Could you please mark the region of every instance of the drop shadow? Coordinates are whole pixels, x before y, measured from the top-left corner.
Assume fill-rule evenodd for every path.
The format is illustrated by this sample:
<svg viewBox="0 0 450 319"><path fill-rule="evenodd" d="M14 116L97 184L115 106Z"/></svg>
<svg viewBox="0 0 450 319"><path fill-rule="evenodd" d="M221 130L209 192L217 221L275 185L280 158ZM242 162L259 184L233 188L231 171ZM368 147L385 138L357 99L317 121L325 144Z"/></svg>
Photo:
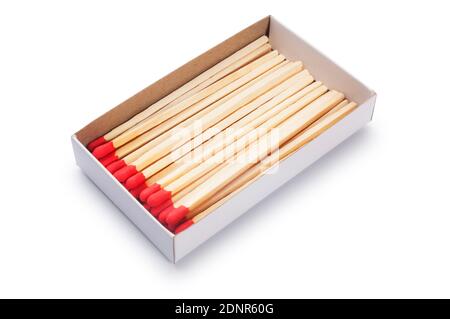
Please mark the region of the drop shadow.
<svg viewBox="0 0 450 319"><path fill-rule="evenodd" d="M73 174L77 176L77 182L81 184L78 187L85 189L87 193L91 194L99 200L104 209L98 210L96 209L92 212L96 214L101 214L105 216L105 218L114 218L114 222L122 227L126 227L130 230L137 230L137 232L132 231L126 232L129 234L129 238L133 240L152 260L158 260L162 267L168 271L167 266L172 264L132 221L116 206L100 188L81 170L77 168L78 172Z"/></svg>

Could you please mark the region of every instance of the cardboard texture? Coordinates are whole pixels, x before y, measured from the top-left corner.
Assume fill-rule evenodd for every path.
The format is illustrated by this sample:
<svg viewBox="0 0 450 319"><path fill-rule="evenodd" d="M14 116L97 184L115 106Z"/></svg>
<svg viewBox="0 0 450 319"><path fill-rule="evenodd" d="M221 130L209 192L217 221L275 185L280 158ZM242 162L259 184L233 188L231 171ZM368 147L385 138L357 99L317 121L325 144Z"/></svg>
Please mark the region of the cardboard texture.
<svg viewBox="0 0 450 319"><path fill-rule="evenodd" d="M321 53L284 26L271 16L259 21L194 59L148 87L92 122L72 136L72 143L77 164L86 174L170 261L175 262L179 260L236 219L256 204L347 138L371 120L375 104L376 94ZM301 60L316 79L321 81L331 89L335 89L344 93L346 97L358 103L358 108L332 127L312 141L280 162L276 173L258 176L244 187L230 195L226 201L198 223L176 235L168 231L150 214L142 206L90 153L85 147L88 142L106 133L214 65L256 39L263 35L268 35L273 48L291 60Z"/></svg>

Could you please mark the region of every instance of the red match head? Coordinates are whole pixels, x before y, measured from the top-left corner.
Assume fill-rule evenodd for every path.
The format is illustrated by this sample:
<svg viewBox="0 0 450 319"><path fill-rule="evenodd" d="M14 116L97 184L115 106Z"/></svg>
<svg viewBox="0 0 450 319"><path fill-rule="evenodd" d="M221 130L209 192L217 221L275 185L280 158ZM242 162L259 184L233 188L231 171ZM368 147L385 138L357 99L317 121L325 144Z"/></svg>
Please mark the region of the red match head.
<svg viewBox="0 0 450 319"><path fill-rule="evenodd" d="M116 154L114 153L112 153L104 157L99 160L104 167L105 165L105 167L118 160L118 158Z"/></svg>
<svg viewBox="0 0 450 319"><path fill-rule="evenodd" d="M188 228L195 223L192 221L194 220L190 219L186 221L177 227L176 228L174 232L176 234L177 234L183 231Z"/></svg>
<svg viewBox="0 0 450 319"><path fill-rule="evenodd" d="M159 184L155 183L153 183L153 184L143 190L140 195L140 199L142 202L146 202L147 198L152 194L160 190L161 188Z"/></svg>
<svg viewBox="0 0 450 319"><path fill-rule="evenodd" d="M171 200L169 200L156 207L152 207L151 209L152 213L155 217L159 216L160 213L170 207L174 208L173 207L173 204ZM146 205L148 205L147 203Z"/></svg>
<svg viewBox="0 0 450 319"><path fill-rule="evenodd" d="M87 146L88 150L92 152L96 147L101 145L107 142L103 136L100 137L90 142Z"/></svg>
<svg viewBox="0 0 450 319"><path fill-rule="evenodd" d="M151 195L147 198L147 202L150 206L151 207L156 207L171 199L171 192L163 189L162 189Z"/></svg>
<svg viewBox="0 0 450 319"><path fill-rule="evenodd" d="M126 166L126 164L124 160L118 160L114 162L113 162L106 167L108 171L112 174L113 174L120 169Z"/></svg>
<svg viewBox="0 0 450 319"><path fill-rule="evenodd" d="M174 233L177 226L175 225L168 224L167 226L166 224L166 228L172 232L173 233Z"/></svg>
<svg viewBox="0 0 450 319"><path fill-rule="evenodd" d="M96 147L93 151L92 154L98 159L100 159L111 153L115 151L115 148L112 142L108 142L104 144Z"/></svg>
<svg viewBox="0 0 450 319"><path fill-rule="evenodd" d="M146 180L145 176L141 173L140 172L132 176L127 179L125 185L127 189L132 189L138 187L142 187L143 184L144 188L141 189L143 190L146 186L145 184Z"/></svg>
<svg viewBox="0 0 450 319"><path fill-rule="evenodd" d="M138 173L135 166L133 165L129 165L120 169L114 173L114 175L121 183L125 182L128 178Z"/></svg>
<svg viewBox="0 0 450 319"><path fill-rule="evenodd" d="M141 192L145 187L145 185L142 185L136 188L130 189L129 191L135 198L139 198L139 196Z"/></svg>
<svg viewBox="0 0 450 319"><path fill-rule="evenodd" d="M150 207L146 204L144 204L143 206L148 212L152 212L151 211Z"/></svg>
<svg viewBox="0 0 450 319"><path fill-rule="evenodd" d="M176 208L169 213L165 220L167 224L171 227L176 226L186 217L189 212L189 209L184 206L179 206L181 207Z"/></svg>
<svg viewBox="0 0 450 319"><path fill-rule="evenodd" d="M158 219L162 224L166 224L166 218L169 214L170 212L174 210L174 207L171 205L165 209L159 214Z"/></svg>

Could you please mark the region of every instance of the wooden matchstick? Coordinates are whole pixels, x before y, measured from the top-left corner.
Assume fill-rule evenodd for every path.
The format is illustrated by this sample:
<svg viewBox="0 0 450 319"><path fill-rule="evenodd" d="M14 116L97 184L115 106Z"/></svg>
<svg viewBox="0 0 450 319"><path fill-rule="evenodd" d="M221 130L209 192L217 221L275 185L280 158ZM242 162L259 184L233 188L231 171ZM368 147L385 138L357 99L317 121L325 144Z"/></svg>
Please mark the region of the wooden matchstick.
<svg viewBox="0 0 450 319"><path fill-rule="evenodd" d="M301 132L281 146L278 152L273 153L262 161L259 162L253 167L240 176L231 183L222 189L204 203L185 217L189 219L195 216L205 210L220 199L226 196L248 181L259 175L276 164L281 161L302 146L323 132L341 118L353 110L357 105L353 102L349 104L348 100L344 100L308 127L306 130ZM339 111L345 107L347 108L337 116L330 117L331 115ZM175 201L181 198L177 197ZM325 120L324 124L320 123Z"/></svg>
<svg viewBox="0 0 450 319"><path fill-rule="evenodd" d="M141 172L130 178L125 182L128 189L133 189L143 182L175 161L183 163L190 159L197 149L202 149L202 156L208 156L214 152L219 150L217 146L228 144L244 134L257 123L251 123L275 106L304 88L313 82L313 78L306 69L298 74L287 80L259 97L230 115L219 122L211 129L206 130L202 135L198 136L198 143L196 138L186 143L149 166ZM212 138L217 134L223 132L225 129L234 130L241 135L234 134L227 137L228 142L222 143L218 143ZM258 123L262 123L265 119L258 119ZM277 114L275 109L271 114ZM192 162L198 162L195 158Z"/></svg>
<svg viewBox="0 0 450 319"><path fill-rule="evenodd" d="M294 103L284 108L274 108L272 114L264 114L257 124L248 126L255 128L249 132L225 147L218 152L216 154L200 164L196 161L190 161L185 163L167 175L160 179L157 184L162 188L147 198L147 203L151 207L159 206L163 202L171 198L171 196L177 193L186 187L194 180L200 177L220 164L227 161L236 154L244 150L247 145L252 143L259 138L267 136L271 130L277 127L296 113L318 98L326 92L327 88L322 85L308 93ZM153 189L158 187L154 185Z"/></svg>
<svg viewBox="0 0 450 319"><path fill-rule="evenodd" d="M311 141L338 122L350 113L357 107L356 103L345 100L313 124L307 129L294 137L280 148L279 153L270 156L267 162L271 163L281 161ZM179 233L204 218L220 206L233 195L238 192L264 173L267 168L262 161L254 166L211 197L205 202L191 212L186 217L187 220L180 225L175 230L175 234Z"/></svg>
<svg viewBox="0 0 450 319"><path fill-rule="evenodd" d="M218 100L277 64L281 63L285 58L276 51L273 51L232 73L177 104L165 109L135 125L113 139L109 142L95 148L92 153L97 158L101 158L113 152L119 147L156 126L164 121L197 103L202 106L201 109Z"/></svg>
<svg viewBox="0 0 450 319"><path fill-rule="evenodd" d="M257 141L250 144L245 152L240 153L241 159L229 164L200 186L177 202L168 214L165 220L169 227L173 229L188 215L190 211L195 209L208 199L213 194L225 186L261 159L267 156L267 154L274 151L276 146L271 143L267 149L259 149ZM344 99L344 94L334 91L330 91L314 101L297 113L292 116L278 127L279 139L281 145L322 116Z"/></svg>
<svg viewBox="0 0 450 319"><path fill-rule="evenodd" d="M241 92L272 73L289 62L285 61L270 69L251 81L247 83L231 93L223 97L219 100L199 111L199 106L197 104L183 111L133 140L119 148L113 153L99 160L111 173L115 173L119 169L131 163L158 144L173 135L177 128L176 125L181 124L185 126L191 124L200 119L219 105L225 102Z"/></svg>
<svg viewBox="0 0 450 319"><path fill-rule="evenodd" d="M118 174L129 174L123 177L124 181L134 176L134 182L129 183L144 183L145 179L140 173L133 164L141 159L147 153L152 152L162 143L176 136L177 131L171 131L148 143L140 149L129 156L126 156L122 162L126 163L126 165L114 174L119 180ZM249 104L242 106L243 110L239 109L235 112L231 114L219 113L220 119L215 125L213 129L218 127L222 128L226 127L240 117L259 106L264 98L269 98L272 96L272 92L264 94ZM278 65L273 72L266 73L267 75L254 82L246 88L240 91L235 95L223 100L223 103L219 103L212 108L211 108L210 112L218 110L221 105L226 103L230 100L237 98L241 93L245 93L249 89L260 82L271 80L274 74L278 69ZM196 132L202 134L193 137L193 144L197 144L198 139L203 143L205 135L212 136L207 134L214 131L207 127L204 132ZM197 123L200 123L204 128L204 120L208 114L208 112L206 112L193 121L189 120L187 126ZM180 143L181 144L173 146L173 150L177 150L184 145ZM162 157L170 158L175 152L166 152L169 153ZM309 76L306 72L301 75ZM133 188L129 184L128 189ZM141 150L145 148L145 152ZM279 69L283 68L282 65ZM241 100L237 100L238 103ZM129 162L134 159L131 163ZM241 103L242 105L246 103Z"/></svg>
<svg viewBox="0 0 450 319"><path fill-rule="evenodd" d="M343 107L349 103L350 102L346 99L344 99L344 100L334 107L319 119L318 121L325 118L329 115L330 115L335 112L339 110Z"/></svg>
<svg viewBox="0 0 450 319"><path fill-rule="evenodd" d="M96 139L88 144L88 148L92 151L98 146L112 140L113 139L132 127L158 111L181 96L207 80L236 62L255 50L269 42L267 36L263 36L233 54L215 65L179 88L160 100L150 106L146 109L124 123L115 128L103 136Z"/></svg>
<svg viewBox="0 0 450 319"><path fill-rule="evenodd" d="M154 162L158 160L167 154L172 150L182 145L191 139L202 133L209 128L241 107L292 76L302 70L302 62L296 62L287 65L279 69L266 78L263 79L214 109L209 113L204 116L201 120L201 128L195 123L184 128L184 134L179 134L168 139L157 145L152 149L144 154L130 165L119 170L114 175L119 181L123 182L131 176L136 174Z"/></svg>
<svg viewBox="0 0 450 319"><path fill-rule="evenodd" d="M280 102L289 103L283 101L286 94L291 94L286 91L269 101L253 110L250 114L242 118L238 121L234 123L226 129L229 132L234 132L239 130L243 127L248 126L251 121L259 117L270 110L278 104L276 103L282 103ZM181 163L187 159L187 156L192 156L189 154L187 154L175 162L172 163L168 166L149 178L147 181L147 185L149 186L153 183L157 182L159 179L175 169ZM208 145L219 143L224 143L224 141L217 141L213 138L203 143L205 147L209 147ZM309 85L308 89L312 90L316 88L322 84L319 82L315 82L314 85ZM237 139L241 135L230 134L229 139L236 137ZM148 144L154 144L146 150L150 149L156 145L151 142ZM261 97L250 103L257 103ZM140 157L144 153L140 153L136 158ZM305 95L310 91L304 90ZM195 142L196 138L194 139L193 145L197 145ZM159 143L158 138L154 141ZM301 97L302 96L297 96L297 99ZM293 89L290 88L289 91ZM301 73L305 71L299 72Z"/></svg>
<svg viewBox="0 0 450 319"><path fill-rule="evenodd" d="M214 154L219 152L266 122L275 117L288 107L322 85L319 81L309 85L305 88L305 84L309 83L311 79L306 79L307 83L298 83L298 86L293 86L272 99L244 118L230 126L230 133L226 135L225 139L221 141L217 141L214 139L207 141L201 149L200 157L195 157L189 153L185 155L177 161L168 166L169 170L163 170L163 174L158 174L151 176L156 170L148 171L154 166L152 165L145 169L142 173L145 177L150 178L145 182L149 188L142 192L140 197L141 201L146 201L150 195L164 187ZM136 175L127 180L127 184L136 178L141 179L140 175ZM195 149L193 153L195 156Z"/></svg>
<svg viewBox="0 0 450 319"><path fill-rule="evenodd" d="M194 181L184 189L175 195L170 199L164 202L158 207L152 207L143 201L146 208L153 216L158 217L161 212L173 204L173 202L178 200L189 193L189 192L193 190L207 180L217 172L223 167L224 167L225 163L223 163L200 178ZM161 217L165 219L164 215ZM144 191L143 189L140 194Z"/></svg>
<svg viewBox="0 0 450 319"><path fill-rule="evenodd" d="M244 66L266 54L271 51L271 45L267 43L253 51L221 71L216 74L193 89L187 92L167 105L166 107L170 107L179 103L183 100L191 96L218 81L224 77L234 72Z"/></svg>

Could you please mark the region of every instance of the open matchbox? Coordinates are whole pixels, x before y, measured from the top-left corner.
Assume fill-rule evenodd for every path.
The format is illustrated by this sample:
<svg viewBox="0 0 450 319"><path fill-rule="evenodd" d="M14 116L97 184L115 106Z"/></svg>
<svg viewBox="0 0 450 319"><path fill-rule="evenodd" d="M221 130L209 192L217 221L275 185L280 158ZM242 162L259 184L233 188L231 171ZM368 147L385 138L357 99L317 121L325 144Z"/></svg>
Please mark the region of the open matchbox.
<svg viewBox="0 0 450 319"><path fill-rule="evenodd" d="M84 172L171 262L175 263L247 211L256 204L357 131L372 119L376 98L376 93L364 85L298 36L280 23L273 16L269 16L243 30L169 74L98 118L72 136L72 144L77 164ZM267 35L273 48L291 60L301 60L314 77L320 80L330 88L344 93L348 99L357 103L358 107L344 118L310 142L280 162L275 174L263 174L254 179L243 188L230 195L226 201L198 223L178 234L173 234L162 225L126 190L86 148L87 143L119 125L222 60L263 35Z"/></svg>

